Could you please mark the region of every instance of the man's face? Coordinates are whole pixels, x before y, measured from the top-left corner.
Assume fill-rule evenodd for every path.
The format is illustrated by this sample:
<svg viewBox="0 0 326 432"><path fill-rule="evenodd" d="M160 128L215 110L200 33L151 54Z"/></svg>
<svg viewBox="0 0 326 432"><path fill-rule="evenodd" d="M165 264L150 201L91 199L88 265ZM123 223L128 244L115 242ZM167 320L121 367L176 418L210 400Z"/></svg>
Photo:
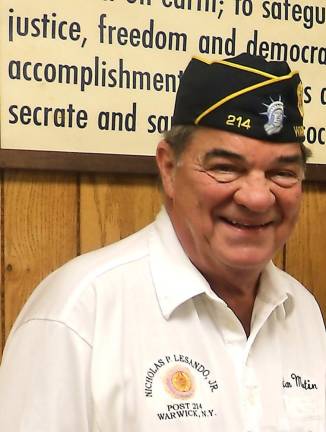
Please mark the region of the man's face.
<svg viewBox="0 0 326 432"><path fill-rule="evenodd" d="M248 269L260 271L287 239L297 219L300 204L303 167L301 152L299 144L293 143L279 144L262 141L210 128L201 128L196 131L185 150L176 162L168 144L163 141L158 145L157 158L167 199L167 208L178 237L184 249L197 268L204 273L214 273L222 269Z"/></svg>

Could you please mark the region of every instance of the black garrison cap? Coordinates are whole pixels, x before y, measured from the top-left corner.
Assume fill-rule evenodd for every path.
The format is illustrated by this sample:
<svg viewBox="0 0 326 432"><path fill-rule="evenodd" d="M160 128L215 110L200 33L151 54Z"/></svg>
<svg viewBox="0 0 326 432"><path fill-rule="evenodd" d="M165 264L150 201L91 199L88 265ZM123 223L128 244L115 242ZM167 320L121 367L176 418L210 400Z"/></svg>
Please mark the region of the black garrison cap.
<svg viewBox="0 0 326 432"><path fill-rule="evenodd" d="M304 142L303 113L303 88L298 71L291 71L286 62L267 61L262 57L244 53L232 58L210 62L203 59L193 57L185 70L181 79L176 98L174 113L172 119L172 125L192 125L205 126L224 130L262 140L276 142Z"/></svg>

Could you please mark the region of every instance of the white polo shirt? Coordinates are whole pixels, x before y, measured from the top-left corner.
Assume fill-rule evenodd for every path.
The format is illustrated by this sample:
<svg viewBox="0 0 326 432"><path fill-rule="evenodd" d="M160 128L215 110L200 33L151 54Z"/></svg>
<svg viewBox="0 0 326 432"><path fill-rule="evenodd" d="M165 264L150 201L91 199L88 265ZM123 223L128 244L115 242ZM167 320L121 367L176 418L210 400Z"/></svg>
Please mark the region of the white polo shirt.
<svg viewBox="0 0 326 432"><path fill-rule="evenodd" d="M269 264L263 274L253 312L251 333L248 340L239 321L230 308L212 292L207 282L191 263L180 246L166 212L162 211L155 222L136 234L116 244L76 258L46 278L34 292L15 324L6 347L0 372L0 429L6 432L247 432L325 432L326 358L326 344L325 329L318 306L310 293L291 277Z"/></svg>

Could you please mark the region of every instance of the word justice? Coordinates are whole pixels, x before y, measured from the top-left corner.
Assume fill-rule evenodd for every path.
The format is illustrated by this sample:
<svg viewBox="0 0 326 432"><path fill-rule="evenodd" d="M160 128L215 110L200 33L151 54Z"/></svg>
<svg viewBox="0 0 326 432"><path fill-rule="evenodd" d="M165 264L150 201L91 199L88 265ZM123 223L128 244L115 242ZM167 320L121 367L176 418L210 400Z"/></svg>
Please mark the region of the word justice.
<svg viewBox="0 0 326 432"><path fill-rule="evenodd" d="M58 20L55 11L50 15L45 13L38 17L23 17L14 15L14 9L9 9L10 14L8 18L8 33L9 41L13 42L16 37L25 37L29 36L34 37L38 37L52 39L56 39L78 41L81 36L81 25L77 22L69 22L65 20Z"/></svg>

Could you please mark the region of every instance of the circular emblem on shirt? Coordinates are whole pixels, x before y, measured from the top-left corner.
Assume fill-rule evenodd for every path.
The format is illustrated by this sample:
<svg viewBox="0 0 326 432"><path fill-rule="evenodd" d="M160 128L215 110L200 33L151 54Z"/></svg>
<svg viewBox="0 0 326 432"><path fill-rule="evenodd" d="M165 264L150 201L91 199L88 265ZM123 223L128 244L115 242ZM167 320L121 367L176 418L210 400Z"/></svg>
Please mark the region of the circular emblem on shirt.
<svg viewBox="0 0 326 432"><path fill-rule="evenodd" d="M194 380L191 373L188 368L183 366L179 365L174 367L168 371L165 377L165 381L166 387L169 393L173 395L174 397L179 398L185 399L190 398L193 394L195 389L194 386Z"/></svg>

